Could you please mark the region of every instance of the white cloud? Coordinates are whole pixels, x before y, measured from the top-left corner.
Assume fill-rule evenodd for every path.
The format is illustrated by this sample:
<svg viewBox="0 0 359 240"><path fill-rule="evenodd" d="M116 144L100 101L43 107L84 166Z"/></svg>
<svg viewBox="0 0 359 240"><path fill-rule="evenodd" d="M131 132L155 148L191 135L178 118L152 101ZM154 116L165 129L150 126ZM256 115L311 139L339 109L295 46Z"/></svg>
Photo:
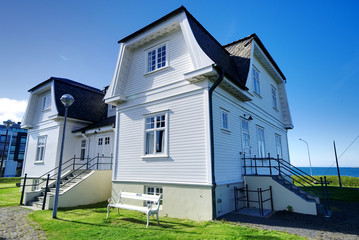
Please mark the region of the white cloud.
<svg viewBox="0 0 359 240"><path fill-rule="evenodd" d="M22 121L23 116L25 112L27 104L27 100L20 100L5 98L0 98L0 123L9 119L13 121L18 122Z"/></svg>

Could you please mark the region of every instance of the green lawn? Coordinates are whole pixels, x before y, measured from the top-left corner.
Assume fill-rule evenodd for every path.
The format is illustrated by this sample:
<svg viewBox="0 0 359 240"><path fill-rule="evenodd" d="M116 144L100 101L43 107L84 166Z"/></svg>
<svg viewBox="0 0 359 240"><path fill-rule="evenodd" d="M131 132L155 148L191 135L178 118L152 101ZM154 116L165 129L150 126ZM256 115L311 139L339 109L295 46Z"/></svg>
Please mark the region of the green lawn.
<svg viewBox="0 0 359 240"><path fill-rule="evenodd" d="M12 206L19 205L21 195L20 188L21 187L16 187L16 183L20 183L20 178L1 178L0 189L0 207Z"/></svg>
<svg viewBox="0 0 359 240"><path fill-rule="evenodd" d="M211 221L200 222L164 217L160 217L160 225L157 225L155 218L151 218L149 228L146 229L146 215L134 211L120 210L120 215L118 215L116 210L111 210L110 218L106 221L106 203L99 204L77 209L61 209L58 213L58 219L52 219L52 211L38 211L30 214L30 218L36 221L46 233L47 239L132 239L267 239L271 240L284 239L306 239L288 233L254 229L227 222L221 221L209 222Z"/></svg>

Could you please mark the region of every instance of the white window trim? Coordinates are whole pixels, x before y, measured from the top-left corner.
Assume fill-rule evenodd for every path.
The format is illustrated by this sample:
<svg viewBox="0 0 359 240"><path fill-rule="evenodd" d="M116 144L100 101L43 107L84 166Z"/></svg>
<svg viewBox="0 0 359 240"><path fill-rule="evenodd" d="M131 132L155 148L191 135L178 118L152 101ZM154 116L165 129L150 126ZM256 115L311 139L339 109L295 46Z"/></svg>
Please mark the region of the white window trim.
<svg viewBox="0 0 359 240"><path fill-rule="evenodd" d="M86 139L81 139L80 144L80 160L84 161L82 160L85 160L86 158L86 153L87 147L87 143ZM84 156L84 158L82 159L81 156L82 158L81 153L83 149L85 153ZM85 146L83 148L82 144L83 140L85 142Z"/></svg>
<svg viewBox="0 0 359 240"><path fill-rule="evenodd" d="M278 92L276 88L272 85L271 84L271 89L272 103L273 109L274 109L278 111L278 100L277 95L278 97ZM275 94L274 96L275 98L274 100L273 96L273 90Z"/></svg>
<svg viewBox="0 0 359 240"><path fill-rule="evenodd" d="M267 157L266 154L266 148L265 133L265 129L261 126L257 125L256 132L257 138L257 142L258 154L257 158L263 158ZM263 155L264 156L260 156L259 140L259 136L258 131L259 129L263 130L263 149L264 147L263 152L264 150Z"/></svg>
<svg viewBox="0 0 359 240"><path fill-rule="evenodd" d="M252 66L252 77L253 89L253 93L260 97L261 97L261 89L260 78L259 74L260 76L260 72L253 64ZM259 72L258 73L258 93L256 90L256 82L254 80L254 76L253 71Z"/></svg>
<svg viewBox="0 0 359 240"><path fill-rule="evenodd" d="M275 134L275 146L276 154L275 158L279 157L278 156L278 151L277 146L278 148L278 143L277 138L281 139L280 140L280 149L281 155L280 153L279 158L283 159L281 158L283 158L283 153L282 140L282 136L279 134Z"/></svg>
<svg viewBox="0 0 359 240"><path fill-rule="evenodd" d="M169 142L168 144L169 127L168 129L169 110L164 110L166 111L155 112L143 115L143 143L142 145L143 153L141 157L143 159L150 159L167 158L169 157L168 150ZM147 118L159 116L160 115L165 115L165 131L164 138L165 136L164 142L163 153L146 154L146 120Z"/></svg>
<svg viewBox="0 0 359 240"><path fill-rule="evenodd" d="M163 187L161 186L157 186L145 185L145 194L149 194L148 188L154 188L154 193L156 193L156 189L162 189L162 194L161 192L162 196L160 202L160 210L162 210L163 200ZM155 194L153 194L156 196L159 196ZM150 195L152 195L151 193Z"/></svg>
<svg viewBox="0 0 359 240"><path fill-rule="evenodd" d="M46 148L47 136L45 135L43 136L39 136L37 137L37 141L35 155L35 161L33 162L38 163L44 163ZM38 152L39 140L40 138L44 138L45 139L44 141L43 154L43 158L40 160L37 159L38 155L37 157Z"/></svg>
<svg viewBox="0 0 359 240"><path fill-rule="evenodd" d="M169 68L169 63L170 65L169 58L169 41L164 41L166 42L162 42L145 50L145 64L144 75L148 75L164 69ZM149 52L156 49L156 56L157 54L157 48L164 45L166 45L166 65L163 67L157 68L157 55L156 58L156 66L155 70L151 71L148 71L148 52Z"/></svg>
<svg viewBox="0 0 359 240"><path fill-rule="evenodd" d="M41 111L45 111L50 109L51 107L51 93L47 94L42 97L42 102ZM47 107L45 109L45 101L47 98L49 103Z"/></svg>
<svg viewBox="0 0 359 240"><path fill-rule="evenodd" d="M228 133L230 132L230 126L229 122L230 122L229 120L230 116L229 118L230 112L228 110L221 108L220 109L220 120L221 126L220 126L222 131ZM227 116L227 128L224 127L223 116L223 114L226 114Z"/></svg>

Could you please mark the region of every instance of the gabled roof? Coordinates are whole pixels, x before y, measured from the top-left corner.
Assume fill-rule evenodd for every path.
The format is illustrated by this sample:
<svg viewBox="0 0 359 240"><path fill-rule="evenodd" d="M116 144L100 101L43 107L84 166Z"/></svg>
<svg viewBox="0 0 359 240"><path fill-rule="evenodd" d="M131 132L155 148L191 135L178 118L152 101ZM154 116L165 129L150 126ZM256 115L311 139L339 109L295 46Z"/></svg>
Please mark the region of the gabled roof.
<svg viewBox="0 0 359 240"><path fill-rule="evenodd" d="M251 35L239 40L233 42L226 45L224 45L225 49L231 54L235 61L237 66L240 70L240 71L243 76L247 76L249 70L249 66L251 54L251 52L253 40L257 43L266 56L278 73L279 73L283 80L286 80L286 78L272 57L267 50L262 42L259 38L255 33L251 34Z"/></svg>
<svg viewBox="0 0 359 240"><path fill-rule="evenodd" d="M104 92L98 89L76 82L68 79L55 77L52 77L47 80L30 89L29 92L31 92L53 81L54 83L54 94L55 102L58 112L58 116L64 116L65 109L63 105L60 100L61 96L65 94L70 94L74 97L75 101L72 106L68 110L68 117L92 122L98 122L106 117L107 110L106 105L103 100Z"/></svg>

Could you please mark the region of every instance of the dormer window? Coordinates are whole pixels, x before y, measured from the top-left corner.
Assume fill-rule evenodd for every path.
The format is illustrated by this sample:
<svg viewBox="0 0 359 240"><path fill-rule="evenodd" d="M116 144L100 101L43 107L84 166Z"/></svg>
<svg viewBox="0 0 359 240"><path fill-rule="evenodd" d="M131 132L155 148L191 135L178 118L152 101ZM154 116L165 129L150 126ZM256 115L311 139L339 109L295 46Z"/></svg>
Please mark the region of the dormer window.
<svg viewBox="0 0 359 240"><path fill-rule="evenodd" d="M147 71L145 72L149 73L165 67L168 65L168 60L167 49L168 51L167 43L163 44L162 44L155 47L146 51L147 61Z"/></svg>
<svg viewBox="0 0 359 240"><path fill-rule="evenodd" d="M42 106L42 110L46 110L50 108L50 94L46 95L43 97Z"/></svg>

